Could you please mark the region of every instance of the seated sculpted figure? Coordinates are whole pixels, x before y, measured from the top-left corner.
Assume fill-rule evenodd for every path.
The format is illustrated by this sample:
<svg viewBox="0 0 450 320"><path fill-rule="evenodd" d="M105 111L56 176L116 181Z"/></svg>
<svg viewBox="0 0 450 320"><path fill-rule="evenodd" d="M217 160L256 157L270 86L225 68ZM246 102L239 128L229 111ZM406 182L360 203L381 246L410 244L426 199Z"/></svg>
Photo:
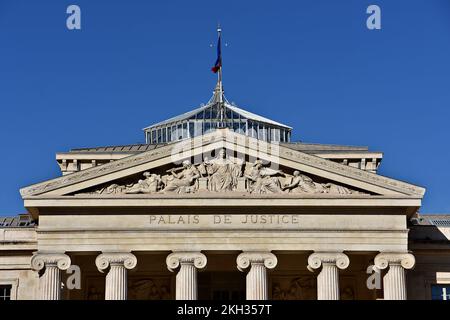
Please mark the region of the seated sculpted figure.
<svg viewBox="0 0 450 320"><path fill-rule="evenodd" d="M246 173L245 176L249 184L248 191L252 193L262 194L269 193L278 193L283 192L279 179L274 175L282 174L282 171L275 170L268 168L263 167L262 160L256 160L251 169L250 172Z"/></svg>
<svg viewBox="0 0 450 320"><path fill-rule="evenodd" d="M237 179L241 174L241 170L240 165L235 163L227 157L225 149L221 149L218 155L215 159L209 160L205 159L206 170L208 174L209 178L209 190L218 192L225 191L230 191L234 189L237 185Z"/></svg>
<svg viewBox="0 0 450 320"><path fill-rule="evenodd" d="M162 182L160 176L156 174L152 174L149 172L144 172L143 174L145 178L144 180L139 180L137 184L128 185L126 191L124 192L128 194L149 193L156 193L160 188L162 184Z"/></svg>
<svg viewBox="0 0 450 320"><path fill-rule="evenodd" d="M196 191L196 183L201 176L199 171L188 159L182 162L182 167L177 170L183 170L176 174L177 169L170 170L172 175L172 179L167 181L167 186L160 192L167 193L165 192L184 193L190 193Z"/></svg>

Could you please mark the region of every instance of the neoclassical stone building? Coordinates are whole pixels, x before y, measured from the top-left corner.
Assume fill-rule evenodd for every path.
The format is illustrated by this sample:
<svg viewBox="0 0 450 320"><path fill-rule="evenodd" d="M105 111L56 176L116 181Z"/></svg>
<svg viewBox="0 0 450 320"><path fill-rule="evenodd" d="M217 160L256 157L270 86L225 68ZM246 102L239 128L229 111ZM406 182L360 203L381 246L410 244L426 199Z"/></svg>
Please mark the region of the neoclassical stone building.
<svg viewBox="0 0 450 320"><path fill-rule="evenodd" d="M28 214L0 220L0 299L327 299L450 299L450 217L443 215L418 215L425 192L424 188L377 174L383 154L360 147L291 142L291 127L243 110L225 99L220 81L210 101L195 110L145 128L145 144L76 149L55 155L63 176L20 189Z"/></svg>

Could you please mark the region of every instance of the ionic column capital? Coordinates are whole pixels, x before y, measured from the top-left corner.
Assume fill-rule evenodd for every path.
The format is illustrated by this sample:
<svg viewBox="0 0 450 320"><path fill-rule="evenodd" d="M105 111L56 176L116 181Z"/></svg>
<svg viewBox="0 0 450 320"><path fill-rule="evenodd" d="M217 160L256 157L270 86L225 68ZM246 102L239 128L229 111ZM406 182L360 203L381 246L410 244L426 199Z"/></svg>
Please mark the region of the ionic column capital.
<svg viewBox="0 0 450 320"><path fill-rule="evenodd" d="M257 263L258 264L263 264L268 269L272 269L276 267L277 263L277 257L273 253L269 252L264 252L250 251L248 252L244 252L238 255L236 262L237 262L237 267L240 271L244 271L248 268L253 264Z"/></svg>
<svg viewBox="0 0 450 320"><path fill-rule="evenodd" d="M54 266L61 270L67 270L71 264L71 260L69 256L65 254L61 253L42 253L38 252L33 255L31 262L31 266L33 270L39 271L43 269L48 266Z"/></svg>
<svg viewBox="0 0 450 320"><path fill-rule="evenodd" d="M308 268L311 272L314 269L318 269L324 264L332 264L342 270L346 269L350 265L350 261L347 255L341 252L315 252L308 257Z"/></svg>
<svg viewBox="0 0 450 320"><path fill-rule="evenodd" d="M374 260L375 267L380 270L385 269L391 265L401 265L405 269L412 269L415 264L415 258L412 254L405 252L395 253L397 252L382 252L377 255Z"/></svg>
<svg viewBox="0 0 450 320"><path fill-rule="evenodd" d="M180 265L185 264L191 264L197 268L197 269L201 269L205 268L207 263L207 259L205 255L200 252L189 251L185 252L174 252L168 255L166 259L167 268L173 273Z"/></svg>
<svg viewBox="0 0 450 320"><path fill-rule="evenodd" d="M95 261L97 267L100 272L104 272L109 266L117 265L122 266L129 270L135 268L137 264L137 260L136 256L131 253L126 253L112 252L110 253L103 253L98 256Z"/></svg>

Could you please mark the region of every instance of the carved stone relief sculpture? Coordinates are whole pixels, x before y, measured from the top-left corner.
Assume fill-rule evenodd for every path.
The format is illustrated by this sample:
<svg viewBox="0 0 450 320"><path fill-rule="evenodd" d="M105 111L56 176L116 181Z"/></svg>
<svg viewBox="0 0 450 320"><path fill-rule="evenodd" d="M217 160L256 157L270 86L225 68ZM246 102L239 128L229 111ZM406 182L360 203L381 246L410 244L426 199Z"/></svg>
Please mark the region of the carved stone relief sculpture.
<svg viewBox="0 0 450 320"><path fill-rule="evenodd" d="M277 175L281 175L284 173L282 171L270 169L270 168L263 167L263 164L261 160L256 160L248 172L245 176L247 179L247 191L251 193L261 194L270 193L279 193L283 192L280 181Z"/></svg>
<svg viewBox="0 0 450 320"><path fill-rule="evenodd" d="M225 149L221 149L216 157L212 159L205 158L203 162L196 165L185 159L180 167L170 169L163 175L147 172L143 173L144 178L134 183L126 185L112 184L90 193L93 194L142 194L171 193L184 194L200 192L222 192L245 191L252 194L276 194L280 193L297 194L330 194L337 195L360 194L364 193L330 182L323 183L315 181L310 177L297 170L290 174L264 166L262 160L257 160L253 163L246 163L243 173L243 162L236 159L230 159L227 155Z"/></svg>
<svg viewBox="0 0 450 320"><path fill-rule="evenodd" d="M168 193L172 192L177 193L191 193L195 192L198 188L198 178L201 176L199 171L188 159L182 162L182 167L168 170L173 175L168 178L165 188L160 192L164 193Z"/></svg>
<svg viewBox="0 0 450 320"><path fill-rule="evenodd" d="M143 174L145 178L144 180L139 180L136 184L128 185L126 189L125 188L125 193L129 194L148 193L155 193L161 190L161 188L163 185L160 175L154 174L152 174L148 172L144 172Z"/></svg>
<svg viewBox="0 0 450 320"><path fill-rule="evenodd" d="M217 157L211 160L205 157L205 161L199 165L199 170L203 176L207 176L208 180L208 190L217 192L230 191L237 189L238 179L242 174L241 170L242 164L234 162L227 157L225 149L221 149Z"/></svg>
<svg viewBox="0 0 450 320"><path fill-rule="evenodd" d="M129 287L129 300L168 300L172 299L170 277L154 277L156 278L135 279L137 280L131 279Z"/></svg>
<svg viewBox="0 0 450 320"><path fill-rule="evenodd" d="M303 276L299 277L274 277L272 281L272 300L312 300L316 299L315 288L315 278L308 276Z"/></svg>

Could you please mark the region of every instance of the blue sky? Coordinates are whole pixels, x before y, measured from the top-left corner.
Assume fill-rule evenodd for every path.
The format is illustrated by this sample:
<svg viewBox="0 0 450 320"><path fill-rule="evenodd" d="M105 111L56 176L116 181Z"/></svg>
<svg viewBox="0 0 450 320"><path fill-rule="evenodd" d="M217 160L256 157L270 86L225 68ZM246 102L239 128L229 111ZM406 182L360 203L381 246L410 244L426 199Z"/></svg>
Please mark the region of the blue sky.
<svg viewBox="0 0 450 320"><path fill-rule="evenodd" d="M0 132L1 146L0 169L0 216L25 212L18 188L59 176L59 170L55 160L55 153L78 147L139 143L144 141L142 127L189 110L210 98L217 77L209 71L215 60L215 49L209 46L216 41L216 25L219 20L223 27L223 41L229 44L223 48L223 79L227 98L246 109L294 127L293 139L308 142L369 146L371 150L385 152L380 174L407 181L428 188L421 212L450 212L449 182L450 92L450 0L380 0L210 1L64 0L45 1L0 0ZM70 31L66 28L66 8L71 4L79 4L82 14L82 30ZM382 12L382 30L366 29L366 8L371 4L380 5Z"/></svg>

